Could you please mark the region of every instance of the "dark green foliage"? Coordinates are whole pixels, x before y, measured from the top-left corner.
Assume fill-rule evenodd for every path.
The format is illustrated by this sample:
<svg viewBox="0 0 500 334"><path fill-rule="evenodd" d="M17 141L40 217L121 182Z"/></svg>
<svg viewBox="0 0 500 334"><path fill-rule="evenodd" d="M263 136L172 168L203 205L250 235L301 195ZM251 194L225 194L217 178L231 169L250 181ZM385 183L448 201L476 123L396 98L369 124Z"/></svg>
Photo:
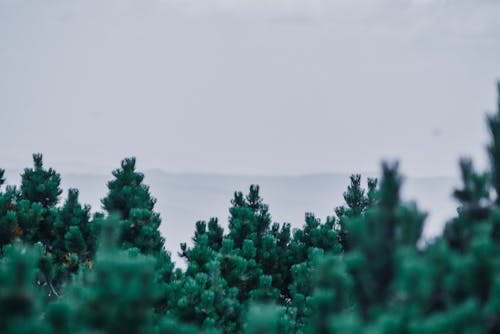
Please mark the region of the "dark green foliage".
<svg viewBox="0 0 500 334"><path fill-rule="evenodd" d="M32 243L39 241L39 226L43 218L44 209L40 203L32 203L27 200L20 198L20 194L15 187L7 186L5 192L0 192L0 247L11 243L16 239Z"/></svg>
<svg viewBox="0 0 500 334"><path fill-rule="evenodd" d="M375 202L375 197L377 184L377 180L369 178L368 181L368 191L366 195L364 190L361 186L361 175L358 174L350 176L350 184L346 192L344 192L343 196L347 206L340 206L335 209L335 212L338 218L337 226L338 234L338 238L343 250L347 252L350 248L347 223L349 219L359 217L365 212L367 208Z"/></svg>
<svg viewBox="0 0 500 334"><path fill-rule="evenodd" d="M35 241L40 241L45 244L49 251L52 250L52 244L54 240L54 225L57 215L57 210L54 206L59 202L59 197L62 192L60 185L60 176L53 168L45 169L43 165L43 158L42 154L33 154L34 168L26 168L21 176L21 184L19 200L27 200L24 204L20 204L25 206L38 204L42 206L41 218L38 222L36 231L29 225L30 234ZM25 229L21 228L21 233L24 233Z"/></svg>
<svg viewBox="0 0 500 334"><path fill-rule="evenodd" d="M169 307L168 316L176 318L185 323L195 324L207 330L221 329L226 333L234 333L238 331L240 327L240 316L241 308L238 298L238 289L233 287L229 287L227 283L221 274L220 265L220 258L209 262L206 266L206 272L199 272L195 274L178 274L169 285L169 293L168 297Z"/></svg>
<svg viewBox="0 0 500 334"><path fill-rule="evenodd" d="M251 240L257 245L268 230L271 222L271 219L268 210L268 206L262 203L259 193L259 186L251 185L249 193L245 198L241 192L236 192L232 201L233 206L230 210L229 227L229 236L234 242L234 246L237 248L242 248L245 239Z"/></svg>
<svg viewBox="0 0 500 334"><path fill-rule="evenodd" d="M272 276L272 283L280 292L280 299L283 304L290 297L289 292L289 286L291 282L291 265L295 262L289 249L291 241L291 227L289 223L280 224L274 223L271 228L270 235L266 236L262 244L263 251L262 266L264 273Z"/></svg>
<svg viewBox="0 0 500 334"><path fill-rule="evenodd" d="M97 231L95 222L91 221L90 212L90 207L86 205L82 206L78 200L79 192L75 189L69 189L67 198L63 206L60 210L54 225L55 238L53 244L53 253L57 261L60 265L61 274L67 281L68 275L76 273L82 264L88 266L92 260L95 252Z"/></svg>
<svg viewBox="0 0 500 334"><path fill-rule="evenodd" d="M308 312L308 317L306 321L307 326L305 331L309 333L328 333L332 314L337 314L347 310L352 306L354 302L352 296L353 280L348 274L345 265L340 256L331 255L323 256L317 253L310 274L314 288L311 295L307 300Z"/></svg>
<svg viewBox="0 0 500 334"><path fill-rule="evenodd" d="M217 218L213 218L209 220L208 227L208 242L212 250L218 251L222 245L223 233L224 232L222 227L218 224L218 222Z"/></svg>
<svg viewBox="0 0 500 334"><path fill-rule="evenodd" d="M59 196L61 195L62 191L60 187L60 175L51 168L47 170L43 168L43 158L42 154L33 154L34 168L26 168L22 174L21 193L22 198L34 203L36 202L41 204L45 208L52 207L57 204Z"/></svg>
<svg viewBox="0 0 500 334"><path fill-rule="evenodd" d="M155 277L155 259L143 255L136 249L130 249L126 251L119 250L116 245L117 239L116 221L111 219L102 222L101 246L95 257L92 268L84 268L66 290L65 295L59 303L65 303L71 311L61 315L63 307L59 305L52 311L57 322L61 326L68 326L64 319L70 318L79 320L70 323L71 332L79 332L136 333L151 332L153 328L153 306L156 292Z"/></svg>
<svg viewBox="0 0 500 334"><path fill-rule="evenodd" d="M316 248L309 249L309 257L307 261L296 264L291 267L292 281L289 288L291 297L291 304L295 318L295 326L300 332L308 322L308 317L311 312L308 300L314 292L314 283L311 279L315 264L318 258L324 255L323 251Z"/></svg>
<svg viewBox="0 0 500 334"><path fill-rule="evenodd" d="M488 151L491 164L492 180L493 188L496 192L496 204L500 206L500 82L497 83L498 95L498 108L497 112L493 115L488 116L487 120L489 131L490 129L491 141L488 147Z"/></svg>
<svg viewBox="0 0 500 334"><path fill-rule="evenodd" d="M143 180L144 176L135 170L135 159L125 159L110 182L108 196L101 201L108 214L90 214L90 207L79 204L77 190L70 190L63 206L56 207L60 193L58 173L44 169L41 155L34 155L35 167L24 171L21 189L5 186L4 171L0 169L0 333L7 333L279 333L380 333L384 334L455 333L500 333L500 214L498 195L500 188L500 114L487 118L492 140L488 148L491 165L488 171L477 172L468 158L460 161L462 184L453 194L458 204L457 215L447 223L442 236L423 242L422 232L426 214L419 211L416 204L403 201L400 195L403 182L397 163L383 163L380 183L370 178L366 190L361 187L361 176L353 175L344 197L345 205L335 208L336 217L327 217L325 223L311 213L306 214L304 227L291 231L290 224L272 223L268 205L264 204L258 186L251 186L247 195L236 192L231 203L228 231L224 232L217 219L197 222L191 244L181 244L180 254L186 262L186 270L175 269L158 229L161 222L159 215L153 211L155 202Z"/></svg>
<svg viewBox="0 0 500 334"><path fill-rule="evenodd" d="M268 275L262 275L259 279L259 283L256 289L252 290L250 293L251 298L253 301L265 303L273 303L277 301L279 296L279 290L272 286L272 277Z"/></svg>
<svg viewBox="0 0 500 334"><path fill-rule="evenodd" d="M197 334L201 332L198 327L194 325L187 324L181 323L176 319L171 317L164 317L160 322L158 326L154 332L156 334Z"/></svg>
<svg viewBox="0 0 500 334"><path fill-rule="evenodd" d="M285 308L273 305L265 304L256 304L251 306L246 318L246 324L244 333L249 334L285 334L293 331L293 323L287 314Z"/></svg>
<svg viewBox="0 0 500 334"><path fill-rule="evenodd" d="M4 255L0 262L0 332L5 333L49 333L47 326L42 322L41 315L42 307L41 302L40 293L34 284L37 273L37 265L40 255L40 247L38 249L20 244L5 246Z"/></svg>
<svg viewBox="0 0 500 334"><path fill-rule="evenodd" d="M143 254L157 254L163 250L164 240L158 229L161 223L160 215L153 211L156 200L151 196L148 186L142 183L144 175L136 171L135 166L135 157L122 160L120 168L113 171L114 180L108 182L109 193L102 201L104 209L110 214L116 214L123 219L120 221L121 229L121 244L124 249L137 247Z"/></svg>
<svg viewBox="0 0 500 334"><path fill-rule="evenodd" d="M187 260L188 263L187 274L194 274L198 272L207 272L207 264L215 258L217 251L221 248L223 235L223 229L218 223L216 218L212 218L209 222L207 231L207 225L205 221L197 221L196 226L195 234L192 239L194 246L188 249L185 243L181 244L181 251L179 255Z"/></svg>
<svg viewBox="0 0 500 334"><path fill-rule="evenodd" d="M231 245L231 258L225 258L222 264L222 272L229 285L238 288L240 301L245 302L250 298L250 291L258 288L260 275L267 275L271 277L272 284L280 293L279 297L283 300L288 297L288 285L290 281L290 268L292 264L290 260L291 255L288 249L290 241L290 224L282 224L281 229L279 224L272 224L268 206L264 204L259 192L259 187L251 185L247 197L240 192L236 192L232 201L233 205L230 209L228 241L226 241L226 246ZM235 275L231 273L237 270L241 274ZM224 254L228 249L220 251Z"/></svg>
<svg viewBox="0 0 500 334"><path fill-rule="evenodd" d="M121 167L113 171L114 180L108 182L109 193L102 201L104 209L108 212L118 214L124 219L128 219L132 209L145 209L150 211L153 210L156 200L152 198L149 191L149 187L143 184L144 176L142 173L136 172L135 165L136 161L135 158L129 158L122 160Z"/></svg>
<svg viewBox="0 0 500 334"><path fill-rule="evenodd" d="M472 160L464 158L460 160L460 164L461 177L463 185L461 189L454 190L454 196L459 202L463 208L474 211L478 211L478 215L482 211L481 208L489 204L489 196L490 198L489 187L490 181L488 172L478 174L474 169Z"/></svg>
<svg viewBox="0 0 500 334"><path fill-rule="evenodd" d="M342 213L337 215L340 216L346 215L347 217L360 216L367 206L368 206L369 202L368 198L365 194L365 190L361 188L361 175L357 174L355 175L351 175L350 180L350 184L347 189L347 190L343 195L345 201L347 205L347 208L342 206L335 209Z"/></svg>
<svg viewBox="0 0 500 334"><path fill-rule="evenodd" d="M359 306L363 317L368 318L373 316L372 312L384 307L390 293L391 283L395 274L395 256L398 246L404 246L415 247L421 232L425 215L419 213L415 207L405 207L401 205L399 196L401 184L401 177L398 172L398 164L382 164L382 175L380 188L378 193L379 199L378 204L367 211L364 216L350 221L350 238L353 248L346 260L348 268L354 280L354 293L359 302Z"/></svg>
<svg viewBox="0 0 500 334"><path fill-rule="evenodd" d="M135 164L135 158L128 158L121 161L121 167L113 171L114 179L108 183L109 193L102 201L104 209L111 215L119 218L116 222L119 226L119 232L118 243L122 249L131 249L145 255L150 255L155 259L154 276L155 289L154 306L155 311L159 316L168 310L168 284L172 278L172 274L174 266L170 258L170 254L164 249L164 239L161 235L159 229L161 222L160 215L153 211L156 200L151 196L148 185L143 184L144 175L136 171Z"/></svg>
<svg viewBox="0 0 500 334"><path fill-rule="evenodd" d="M460 166L462 181L462 189L458 189L454 191L454 196L460 204L458 211L458 216L446 225L443 235L452 248L463 251L471 241L478 223L488 217L490 210L489 174L486 172L480 174L476 172L470 159L460 159Z"/></svg>
<svg viewBox="0 0 500 334"><path fill-rule="evenodd" d="M295 263L300 263L306 261L310 250L315 248L324 250L326 252L331 252L338 253L341 251L341 247L338 241L338 237L334 227L335 227L335 223L334 219L329 217L325 223L321 223L320 219L316 218L312 213L307 213L305 216L305 224L302 229L294 230L293 239L290 244L290 250L291 256L294 260Z"/></svg>

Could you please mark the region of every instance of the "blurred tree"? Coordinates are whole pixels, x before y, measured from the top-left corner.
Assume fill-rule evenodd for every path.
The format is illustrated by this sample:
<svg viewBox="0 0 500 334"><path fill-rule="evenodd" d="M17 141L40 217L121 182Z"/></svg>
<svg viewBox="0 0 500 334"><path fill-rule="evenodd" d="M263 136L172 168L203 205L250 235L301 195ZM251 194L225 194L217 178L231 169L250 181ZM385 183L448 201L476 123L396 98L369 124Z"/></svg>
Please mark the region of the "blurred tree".
<svg viewBox="0 0 500 334"><path fill-rule="evenodd" d="M102 222L101 237L100 245L92 268L84 268L68 288L62 302L74 311L74 318L79 320L72 325L71 331L115 333L140 333L153 332L153 321L154 301L156 297L155 268L155 258L140 254L138 249L119 250L117 246L118 237L117 222L111 218Z"/></svg>
<svg viewBox="0 0 500 334"><path fill-rule="evenodd" d="M40 316L43 307L39 290L34 285L37 274L37 265L40 255L40 244L35 248L17 243L4 247L4 256L0 261L0 332L8 334L35 333L50 333L48 326L42 320Z"/></svg>

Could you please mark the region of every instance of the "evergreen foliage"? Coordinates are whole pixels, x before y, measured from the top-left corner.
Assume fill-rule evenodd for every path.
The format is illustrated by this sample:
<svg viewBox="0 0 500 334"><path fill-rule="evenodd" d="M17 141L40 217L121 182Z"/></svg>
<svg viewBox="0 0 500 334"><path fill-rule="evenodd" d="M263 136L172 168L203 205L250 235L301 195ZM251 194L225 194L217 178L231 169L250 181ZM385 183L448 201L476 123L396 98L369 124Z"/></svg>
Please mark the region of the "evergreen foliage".
<svg viewBox="0 0 500 334"><path fill-rule="evenodd" d="M348 229L346 225L348 220L360 216L365 213L366 209L375 202L375 196L377 185L377 179L368 178L368 191L366 192L361 186L361 174L356 174L350 176L350 184L343 196L347 206L340 206L335 209L335 212L338 218L337 227L339 243L340 243L344 251L349 251L350 247L348 232Z"/></svg>
<svg viewBox="0 0 500 334"><path fill-rule="evenodd" d="M26 168L22 174L21 191L21 196L33 203L38 202L45 208L49 208L55 206L57 203L62 191L60 187L60 175L50 167L47 171L43 166L43 158L42 154L33 154L34 168Z"/></svg>
<svg viewBox="0 0 500 334"><path fill-rule="evenodd" d="M4 247L4 255L0 262L0 332L5 333L48 333L48 326L44 324L41 318L41 313L43 310L42 299L39 292L34 283L38 274L37 266L40 256L39 244L34 247L28 246L24 244L17 243Z"/></svg>
<svg viewBox="0 0 500 334"><path fill-rule="evenodd" d="M76 308L75 317L79 319L83 327L91 330L112 333L144 333L152 331L153 321L153 306L155 298L155 262L154 258L140 254L137 249L130 249L122 252L116 248L114 235L115 231L114 222L106 221L107 225L103 229L103 241L101 245L101 251L97 253L92 270L84 270L79 277L75 280L74 285L68 292L68 303Z"/></svg>
<svg viewBox="0 0 500 334"><path fill-rule="evenodd" d="M102 201L104 209L110 214L116 214L123 219L121 221L121 244L125 249L135 247L145 254L155 254L163 250L164 239L160 234L158 229L161 223L160 215L153 211L156 200L151 195L149 191L149 187L143 183L144 175L136 170L135 165L136 161L135 158L126 158L121 163L121 167L113 171L114 180L108 182L109 193Z"/></svg>
<svg viewBox="0 0 500 334"><path fill-rule="evenodd" d="M144 182L144 175L136 171L134 158L124 159L108 184L109 192L102 202L106 214L98 213L91 215L91 207L79 203L79 190L69 189L65 201L59 207L60 177L52 168L45 169L41 154L34 154L34 167L24 169L20 188L5 185L4 170L0 170L0 333L186 333L384 333L464 333L500 334L500 99L498 113L487 118L492 141L488 146L490 169L478 172L470 159L460 159L461 185L452 193L458 204L457 215L447 223L442 235L430 240L421 239L426 215L413 203L401 200L403 182L398 163L383 163L380 181L368 179L367 188L363 189L360 175L353 175L344 196L345 204L337 207L333 216L323 222L312 213L306 213L303 227L292 230L289 223L274 223L257 185L250 186L248 194L235 192L229 211L228 230L224 230L216 218L197 222L191 242L181 244L179 254L186 262L186 269L174 268L159 231L161 218L154 210L155 200Z"/></svg>

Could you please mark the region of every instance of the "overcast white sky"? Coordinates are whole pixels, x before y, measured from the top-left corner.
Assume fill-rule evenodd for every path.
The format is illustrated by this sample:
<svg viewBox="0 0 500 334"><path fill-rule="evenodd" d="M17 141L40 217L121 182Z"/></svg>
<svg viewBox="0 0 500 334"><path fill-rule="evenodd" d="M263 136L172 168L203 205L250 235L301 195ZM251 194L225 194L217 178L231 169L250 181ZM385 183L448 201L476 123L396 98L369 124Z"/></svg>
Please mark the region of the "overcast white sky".
<svg viewBox="0 0 500 334"><path fill-rule="evenodd" d="M458 156L469 155L484 164L483 148L487 137L483 115L496 107L495 81L500 78L500 1L494 0L266 0L0 0L0 162L2 167L18 168L30 165L32 152L43 152L48 163L63 172L110 172L124 156L137 155L141 169L156 168L173 172L198 172L276 174L331 172L377 171L381 158L401 158L404 173L414 176L456 175Z"/></svg>

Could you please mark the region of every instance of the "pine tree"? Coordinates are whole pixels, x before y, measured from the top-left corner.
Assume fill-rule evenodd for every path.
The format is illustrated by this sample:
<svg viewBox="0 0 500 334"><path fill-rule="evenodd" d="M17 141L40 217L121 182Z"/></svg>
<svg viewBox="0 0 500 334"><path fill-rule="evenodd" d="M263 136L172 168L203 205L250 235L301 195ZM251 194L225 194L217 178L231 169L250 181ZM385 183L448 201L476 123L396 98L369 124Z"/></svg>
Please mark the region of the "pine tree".
<svg viewBox="0 0 500 334"><path fill-rule="evenodd" d="M377 205L367 211L365 215L351 221L349 225L352 245L352 250L347 259L347 264L354 280L354 290L362 316L366 319L373 316L372 312L384 307L390 294L391 284L395 276L395 256L398 245L408 244L415 247L421 232L425 215L418 212L415 207L410 212L401 209L400 196L400 190L402 179L398 172L398 163L391 164L385 163L382 166L382 176L379 194L379 201Z"/></svg>
<svg viewBox="0 0 500 334"><path fill-rule="evenodd" d="M74 318L79 320L72 327L71 331L117 333L134 333L153 332L153 321L154 301L156 297L155 268L155 258L140 254L137 249L120 250L117 246L118 233L116 221L111 218L102 222L100 246L96 255L93 267L84 269L68 288L62 302L74 311Z"/></svg>
<svg viewBox="0 0 500 334"><path fill-rule="evenodd" d="M342 247L345 252L349 251L350 247L346 223L348 219L359 217L365 212L368 207L374 203L377 184L377 180L375 179L368 178L368 191L366 195L364 190L361 186L361 174L350 175L350 184L343 196L347 206L340 206L335 209L335 212L338 218L337 227L339 241Z"/></svg>
<svg viewBox="0 0 500 334"><path fill-rule="evenodd" d="M262 304L256 304L251 306L247 314L247 318L244 333L247 334L258 334L262 333L277 334L282 334L291 333L293 329L293 323L287 314L285 308L274 305Z"/></svg>
<svg viewBox="0 0 500 334"><path fill-rule="evenodd" d="M276 247L277 241L270 232L271 219L268 206L264 204L259 192L260 190L259 186L251 185L248 194L245 198L241 192L236 192L232 201L233 206L230 208L229 227L229 232L226 238L232 239L232 246L236 251L241 272L237 275L228 273L224 270L229 276L227 280L230 285L238 288L240 302L246 302L250 296L250 292L258 287L259 281L259 277L263 274L270 275L275 274L276 266L271 262L279 260L272 257L271 253ZM232 277L238 277L234 280Z"/></svg>
<svg viewBox="0 0 500 334"><path fill-rule="evenodd" d="M193 276L198 273L207 273L208 269L208 264L216 257L217 251L220 247L218 244L218 234L215 241L211 238L214 235L207 231L206 221L198 221L196 224L196 229L195 234L192 240L194 244L192 248L187 247L186 243L181 243L181 249L180 256L186 259L188 266L185 274ZM212 230L214 226L217 231L222 231L222 228L216 227L212 224ZM216 220L211 220L211 222L216 222Z"/></svg>
<svg viewBox="0 0 500 334"><path fill-rule="evenodd" d="M196 325L207 330L223 329L225 333L236 333L239 326L239 304L237 298L237 289L228 287L227 284L220 274L217 261L212 261L209 266L209 273L198 273L192 277L192 275L180 276L172 281L169 288L170 293L169 298L171 305L166 315L171 318L177 319L182 323L187 323Z"/></svg>
<svg viewBox="0 0 500 334"><path fill-rule="evenodd" d="M307 299L308 315L306 322L307 327L305 332L310 333L326 333L330 332L330 324L332 316L338 314L348 311L354 304L352 292L353 283L342 258L338 255L328 254L324 255L318 252L313 258L312 268L309 273L314 287L309 298Z"/></svg>
<svg viewBox="0 0 500 334"><path fill-rule="evenodd" d="M280 294L279 290L273 287L272 282L272 276L268 275L263 275L259 277L259 282L258 287L250 292L250 297L252 301L256 302L273 304L277 302Z"/></svg>
<svg viewBox="0 0 500 334"><path fill-rule="evenodd" d="M90 216L90 205L81 206L78 199L79 193L77 189L69 189L67 198L63 206L60 210L54 225L54 229L55 237L53 251L56 260L59 265L60 274L65 280L69 279L69 275L76 273L82 264L90 266L96 249L97 229Z"/></svg>
<svg viewBox="0 0 500 334"><path fill-rule="evenodd" d="M4 177L4 170L0 168L0 250L2 250L4 245L10 244L14 239L22 236L24 231L21 228L18 223L18 219L16 210L16 206L18 194L16 189L8 186L5 192L1 191L1 188L5 181ZM32 222L36 222L33 218Z"/></svg>
<svg viewBox="0 0 500 334"><path fill-rule="evenodd" d="M42 154L33 154L34 168L26 168L21 176L20 200L25 200L32 205L38 203L43 207L42 218L37 227L37 230L28 232L34 235L34 241L41 241L47 248L49 252L52 251L54 238L54 225L57 215L56 205L62 192L60 185L60 176L53 168L45 169L43 165L43 158ZM27 210L21 210L24 212L30 212ZM26 203L22 205L29 206Z"/></svg>
<svg viewBox="0 0 500 334"><path fill-rule="evenodd" d="M492 181L494 190L496 191L496 199L495 201L497 205L500 205L500 80L497 84L498 98L498 108L496 113L492 115L488 116L487 121L491 137L491 141L488 147L488 151L491 164Z"/></svg>
<svg viewBox="0 0 500 334"><path fill-rule="evenodd" d="M289 247L291 242L291 229L290 224L286 223L281 225L274 222L270 230L263 238L261 244L261 249L258 253L260 254L260 264L263 273L271 278L272 286L277 289L279 293L278 297L279 297L283 303L289 296L288 287L291 281L291 277L290 268L293 261L290 257Z"/></svg>
<svg viewBox="0 0 500 334"><path fill-rule="evenodd" d="M195 333L350 333L417 334L424 333L495 334L500 332L500 219L498 175L499 166L500 100L499 113L487 119L492 138L489 146L490 166L487 171L476 171L470 158L459 161L463 184L453 192L458 205L457 215L447 223L443 235L421 242L425 216L414 203L405 203L400 196L402 182L397 163L383 163L380 188L375 180L369 179L367 191L361 188L361 176L354 175L344 197L346 205L336 209L337 219L330 217L323 223L312 214L306 214L305 226L292 232L289 224L272 223L268 208L260 196L258 186L251 186L248 195L236 192L230 209L229 230L226 235L216 219L196 222L192 245L182 244L180 254L187 262L187 270L175 269L158 231L159 215L154 212L154 200L143 182L143 175L135 171L135 159L125 159L109 184L110 193L102 202L109 215L97 214L90 218L90 207L79 204L77 190L69 190L68 197L61 208L55 207L60 194L58 173L43 168L41 155L35 155L35 168L25 169L21 189L5 185L4 172L0 168L0 332L13 334L26 333ZM102 234L98 248L95 239L98 230Z"/></svg>
<svg viewBox="0 0 500 334"><path fill-rule="evenodd" d="M460 167L463 185L461 189L454 190L454 197L460 204L458 211L458 216L446 225L442 236L447 240L452 248L462 251L469 245L475 233L477 223L487 218L490 212L489 203L490 192L489 194L490 180L489 173L478 173L476 172L470 159L460 159Z"/></svg>
<svg viewBox="0 0 500 334"><path fill-rule="evenodd" d="M292 281L289 287L291 299L291 305L295 319L294 323L295 327L295 331L300 333L303 332L308 321L307 320L311 310L308 301L314 290L314 283L311 279L314 268L314 264L317 258L324 255L324 251L317 248L312 248L308 251L309 255L307 261L296 264L291 267Z"/></svg>
<svg viewBox="0 0 500 334"><path fill-rule="evenodd" d="M293 239L290 246L291 256L295 259L295 263L300 263L307 260L309 249L316 248L321 249L326 252L332 252L337 253L341 251L337 234L334 228L335 226L335 220L329 216L325 223L322 223L320 219L316 217L311 213L306 213L305 218L305 224L302 229L298 229L294 231Z"/></svg>
<svg viewBox="0 0 500 334"><path fill-rule="evenodd" d="M241 192L236 192L232 201L233 206L230 208L229 229L229 237L234 240L236 248L242 248L245 239L252 240L258 249L260 249L260 244L263 237L268 233L271 222L268 205L264 204L259 192L260 188L256 185L251 185L247 196L245 198ZM257 253L257 258L260 259L261 255Z"/></svg>
<svg viewBox="0 0 500 334"><path fill-rule="evenodd" d="M49 329L40 317L42 305L42 298L39 291L35 285L40 249L38 249L17 243L4 248L4 257L0 260L0 332L5 333L17 334L24 333L49 333Z"/></svg>
<svg viewBox="0 0 500 334"><path fill-rule="evenodd" d="M160 215L153 211L156 200L151 196L148 185L143 184L144 175L135 169L135 158L128 158L121 161L121 167L113 171L114 179L108 182L109 193L102 201L103 206L110 216L117 215L119 219L120 230L119 244L122 249L138 249L142 254L154 256L155 262L155 281L157 293L155 294L154 307L156 313L160 315L167 311L168 285L172 278L174 266L171 260L170 255L164 248L164 239L161 235L159 229L161 222Z"/></svg>
<svg viewBox="0 0 500 334"><path fill-rule="evenodd" d="M22 198L26 199L33 203L40 203L45 208L53 207L57 204L62 191L60 187L60 175L50 167L47 171L43 166L43 154L33 154L34 168L26 168L21 176L22 176L21 187L21 194Z"/></svg>
<svg viewBox="0 0 500 334"><path fill-rule="evenodd" d="M109 190L108 194L102 201L104 209L110 214L117 214L122 218L121 223L121 245L125 248L131 248L135 247L139 249L145 254L156 254L163 250L164 238L160 235L159 228L161 221L159 214L153 211L156 200L151 195L149 191L149 187L143 183L144 175L136 171L135 166L136 161L135 158L126 158L121 163L121 168L117 169L113 171L114 180L108 182L108 186Z"/></svg>

